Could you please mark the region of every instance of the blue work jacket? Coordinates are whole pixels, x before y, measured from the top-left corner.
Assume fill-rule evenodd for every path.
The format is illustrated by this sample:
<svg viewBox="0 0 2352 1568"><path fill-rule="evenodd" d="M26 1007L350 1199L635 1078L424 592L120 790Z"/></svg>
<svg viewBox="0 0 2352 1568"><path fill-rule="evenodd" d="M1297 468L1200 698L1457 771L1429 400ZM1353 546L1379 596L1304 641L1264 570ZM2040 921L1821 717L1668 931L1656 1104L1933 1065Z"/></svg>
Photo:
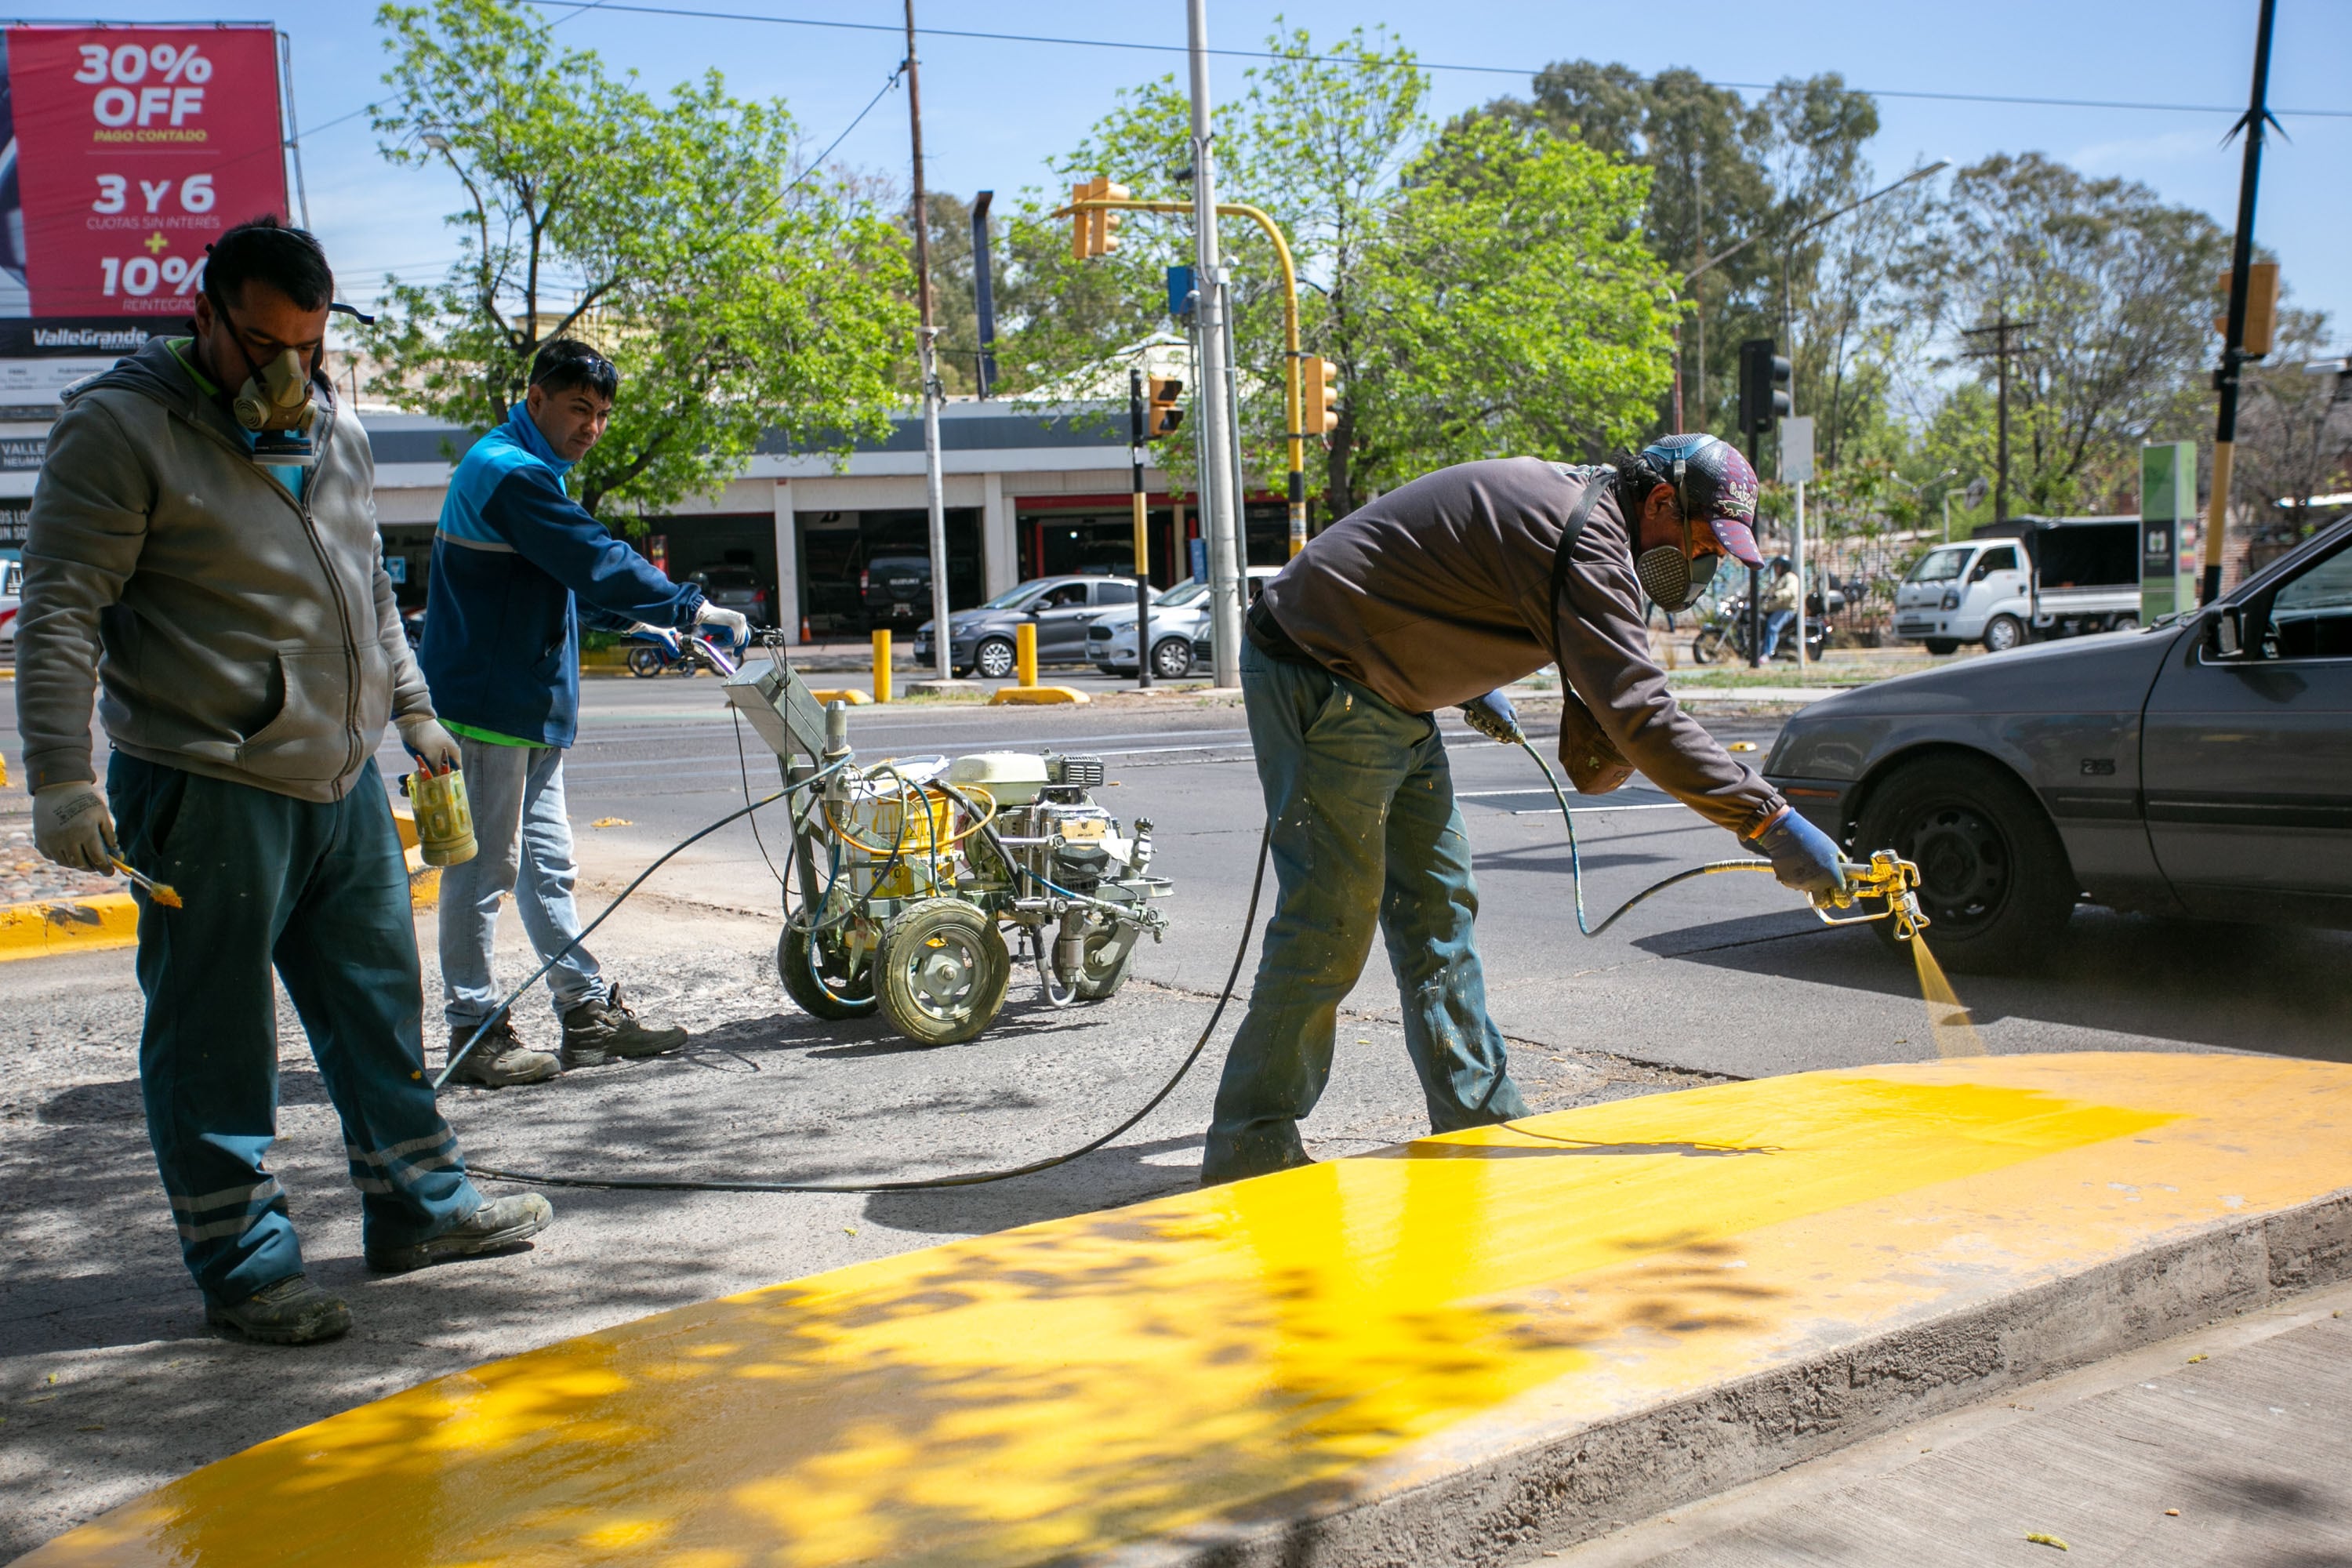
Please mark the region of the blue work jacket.
<svg viewBox="0 0 2352 1568"><path fill-rule="evenodd" d="M616 631L638 621L683 630L693 625L705 598L698 587L674 584L565 494L562 478L572 465L558 456L520 403L503 424L469 448L451 477L434 542L421 662L436 710L444 720L555 747L569 747L576 737L578 705L578 628L583 611L591 626Z"/></svg>

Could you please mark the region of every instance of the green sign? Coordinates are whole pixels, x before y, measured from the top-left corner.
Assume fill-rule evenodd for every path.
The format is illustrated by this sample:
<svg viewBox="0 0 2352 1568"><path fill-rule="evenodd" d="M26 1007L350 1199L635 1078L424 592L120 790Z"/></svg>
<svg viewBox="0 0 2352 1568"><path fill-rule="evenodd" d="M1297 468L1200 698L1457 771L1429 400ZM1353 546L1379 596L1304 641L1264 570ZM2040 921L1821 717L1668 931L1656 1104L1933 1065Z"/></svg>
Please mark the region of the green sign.
<svg viewBox="0 0 2352 1568"><path fill-rule="evenodd" d="M2143 446L2141 457L2140 557L2141 623L2147 625L2188 607L2179 564L2185 526L2196 516L2197 447L2193 441Z"/></svg>

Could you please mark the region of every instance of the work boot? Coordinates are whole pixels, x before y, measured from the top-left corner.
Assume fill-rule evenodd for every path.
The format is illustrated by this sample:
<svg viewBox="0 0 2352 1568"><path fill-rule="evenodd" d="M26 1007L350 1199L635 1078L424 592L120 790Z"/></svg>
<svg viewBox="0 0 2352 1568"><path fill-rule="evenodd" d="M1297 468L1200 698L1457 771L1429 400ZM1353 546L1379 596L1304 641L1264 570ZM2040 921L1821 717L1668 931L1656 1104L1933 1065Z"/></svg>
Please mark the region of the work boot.
<svg viewBox="0 0 2352 1568"><path fill-rule="evenodd" d="M240 1302L231 1306L205 1305L207 1324L232 1330L247 1339L266 1343L297 1345L332 1340L349 1332L352 1321L346 1304L298 1273L270 1283Z"/></svg>
<svg viewBox="0 0 2352 1568"><path fill-rule="evenodd" d="M647 1026L625 1002L621 984L614 983L604 999L587 1001L563 1014L560 1061L564 1069L598 1067L616 1058L650 1057L674 1050L687 1043L689 1031L678 1026Z"/></svg>
<svg viewBox="0 0 2352 1568"><path fill-rule="evenodd" d="M494 1088L525 1085L553 1079L561 1069L556 1055L531 1047L520 1037L509 1015L502 1015L483 1032L480 1039L452 1073L452 1081ZM473 1026L452 1029L448 1050L454 1057L474 1034Z"/></svg>
<svg viewBox="0 0 2352 1568"><path fill-rule="evenodd" d="M543 1230L552 1220L552 1208L547 1199L533 1192L486 1201L474 1214L446 1232L421 1243L397 1247L367 1247L364 1257L368 1268L378 1273L404 1273L445 1261L482 1255L517 1246Z"/></svg>

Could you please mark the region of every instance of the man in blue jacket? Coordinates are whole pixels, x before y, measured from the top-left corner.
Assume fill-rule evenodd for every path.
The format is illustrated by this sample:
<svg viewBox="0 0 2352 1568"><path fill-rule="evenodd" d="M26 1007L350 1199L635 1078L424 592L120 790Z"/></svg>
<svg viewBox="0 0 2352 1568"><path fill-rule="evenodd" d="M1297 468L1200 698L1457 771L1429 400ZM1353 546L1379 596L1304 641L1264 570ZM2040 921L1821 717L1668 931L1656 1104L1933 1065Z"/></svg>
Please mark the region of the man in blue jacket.
<svg viewBox="0 0 2352 1568"><path fill-rule="evenodd" d="M719 624L742 642L749 626L740 614L708 604L698 587L673 584L564 493L563 476L603 437L619 384L616 367L585 343L555 339L535 357L526 400L466 454L451 479L435 541L421 663L441 721L458 740L479 854L443 873L438 943L452 1054L461 1048L498 1005L491 963L499 900L509 892L541 960L553 958L581 934L572 896L576 869L562 774L562 755L577 734L579 620L615 631L641 623L683 630L700 623ZM542 1081L565 1069L669 1051L686 1043L687 1030L643 1024L584 948L572 946L549 975L562 1035L559 1053L531 1048L504 1015L460 1065L455 1079L494 1088Z"/></svg>

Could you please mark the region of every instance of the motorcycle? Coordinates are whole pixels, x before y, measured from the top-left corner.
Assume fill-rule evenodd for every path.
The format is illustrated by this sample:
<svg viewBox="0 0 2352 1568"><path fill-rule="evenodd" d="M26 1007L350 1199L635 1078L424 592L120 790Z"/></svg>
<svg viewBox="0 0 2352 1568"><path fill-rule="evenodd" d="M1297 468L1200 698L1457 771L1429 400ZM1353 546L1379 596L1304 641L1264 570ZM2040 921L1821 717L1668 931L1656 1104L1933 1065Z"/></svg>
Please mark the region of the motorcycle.
<svg viewBox="0 0 2352 1568"><path fill-rule="evenodd" d="M1691 655L1696 662L1706 665L1722 659L1746 663L1750 652L1747 601L1743 595L1719 601L1714 612L1694 637ZM1805 624L1807 658L1819 660L1826 646L1826 629L1821 619L1821 596L1814 594ZM1774 651L1774 658L1794 661L1797 656L1793 625L1783 635Z"/></svg>
<svg viewBox="0 0 2352 1568"><path fill-rule="evenodd" d="M650 679L670 669L689 679L705 669L723 679L736 672L747 644L720 638L701 626L685 634L667 628L641 626L625 634L630 644L625 661L634 677Z"/></svg>

